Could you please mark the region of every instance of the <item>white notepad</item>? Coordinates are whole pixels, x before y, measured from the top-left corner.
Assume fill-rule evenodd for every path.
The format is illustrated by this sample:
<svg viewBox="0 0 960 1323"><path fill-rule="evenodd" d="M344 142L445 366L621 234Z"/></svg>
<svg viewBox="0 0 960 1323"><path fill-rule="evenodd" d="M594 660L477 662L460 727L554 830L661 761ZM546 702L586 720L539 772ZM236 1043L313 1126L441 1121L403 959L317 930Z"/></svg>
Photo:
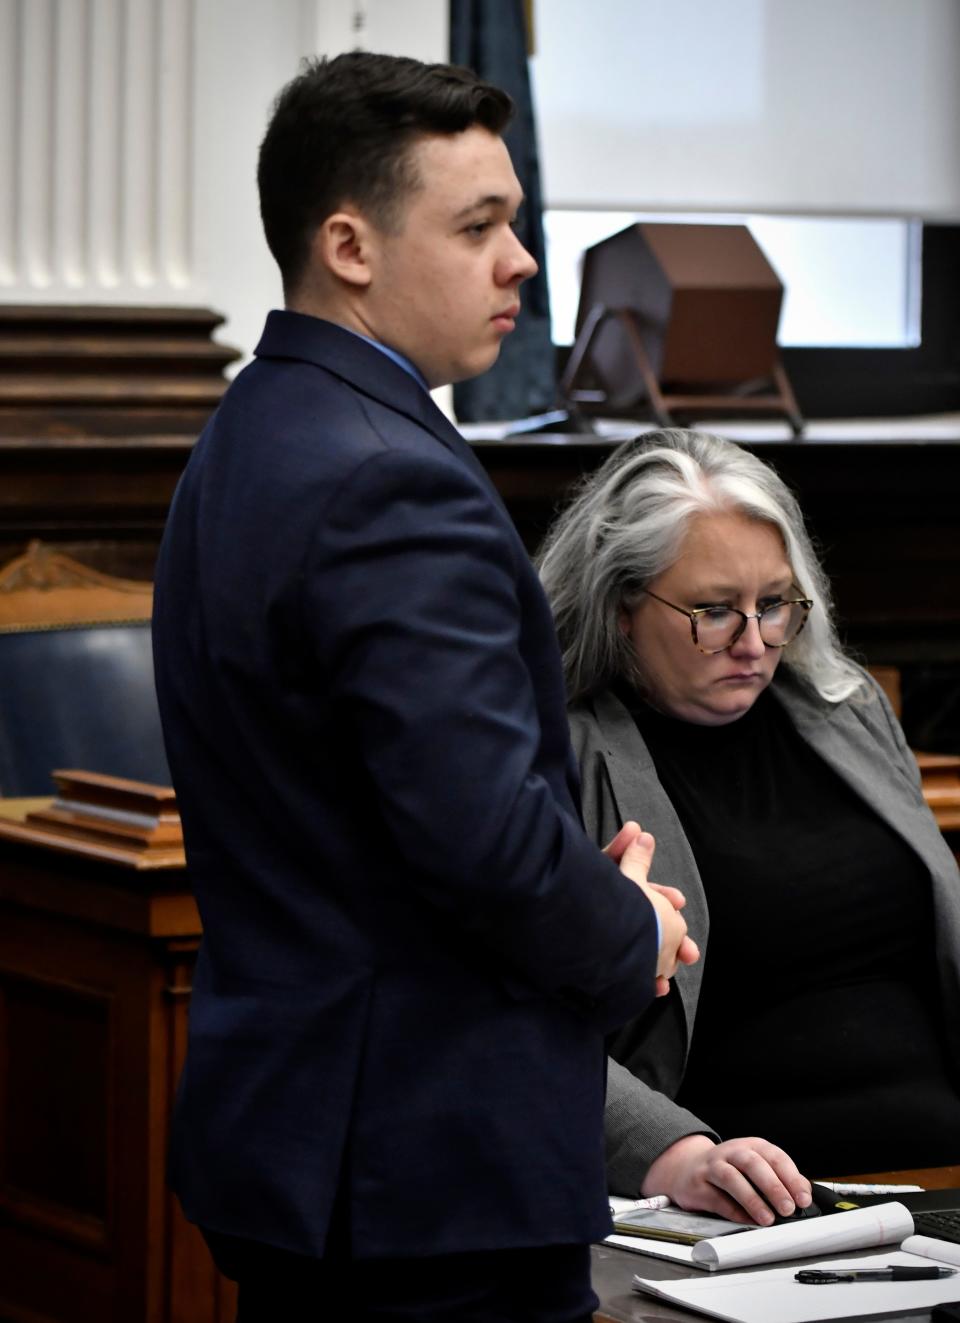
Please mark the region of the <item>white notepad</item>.
<svg viewBox="0 0 960 1323"><path fill-rule="evenodd" d="M808 1286L795 1281L796 1265L757 1272L735 1273L676 1281L659 1281L634 1277L635 1289L687 1309L733 1323L807 1323L929 1308L937 1304L960 1299L960 1276L928 1281L844 1283ZM874 1269L892 1264L915 1266L920 1262L948 1266L960 1266L960 1246L911 1235L900 1249L877 1257L836 1260L803 1264L804 1268L840 1269L845 1268Z"/></svg>

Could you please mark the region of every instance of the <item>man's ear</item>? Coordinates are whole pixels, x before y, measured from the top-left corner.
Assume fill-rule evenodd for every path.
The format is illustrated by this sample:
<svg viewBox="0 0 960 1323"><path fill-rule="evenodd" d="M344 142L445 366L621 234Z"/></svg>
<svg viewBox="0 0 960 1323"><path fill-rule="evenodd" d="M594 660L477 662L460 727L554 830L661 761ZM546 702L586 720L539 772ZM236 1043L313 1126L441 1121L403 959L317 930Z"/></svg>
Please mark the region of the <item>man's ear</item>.
<svg viewBox="0 0 960 1323"><path fill-rule="evenodd" d="M364 287L370 283L372 273L370 263L373 236L371 227L363 217L351 212L341 211L328 216L313 235L312 254L313 263L350 285Z"/></svg>

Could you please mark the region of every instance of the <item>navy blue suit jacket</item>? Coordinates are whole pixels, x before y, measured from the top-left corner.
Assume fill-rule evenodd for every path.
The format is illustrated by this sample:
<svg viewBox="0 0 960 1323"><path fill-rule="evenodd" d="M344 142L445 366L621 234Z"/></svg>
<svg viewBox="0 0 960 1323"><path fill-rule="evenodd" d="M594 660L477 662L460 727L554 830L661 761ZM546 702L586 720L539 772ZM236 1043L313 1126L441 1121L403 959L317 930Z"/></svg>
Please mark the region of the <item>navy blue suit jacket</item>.
<svg viewBox="0 0 960 1323"><path fill-rule="evenodd" d="M411 376L362 339L318 318L272 312L254 362L236 378L196 447L174 499L157 569L154 631L158 691L170 764L184 822L189 870L205 926L191 1008L188 1056L173 1123L172 1178L188 1216L214 1230L320 1256L335 1198L357 1256L410 1255L591 1240L609 1229L602 1153L603 1033L640 1012L650 999L657 949L651 906L585 836L580 824L560 664L549 610L526 553L494 489L467 446Z"/></svg>

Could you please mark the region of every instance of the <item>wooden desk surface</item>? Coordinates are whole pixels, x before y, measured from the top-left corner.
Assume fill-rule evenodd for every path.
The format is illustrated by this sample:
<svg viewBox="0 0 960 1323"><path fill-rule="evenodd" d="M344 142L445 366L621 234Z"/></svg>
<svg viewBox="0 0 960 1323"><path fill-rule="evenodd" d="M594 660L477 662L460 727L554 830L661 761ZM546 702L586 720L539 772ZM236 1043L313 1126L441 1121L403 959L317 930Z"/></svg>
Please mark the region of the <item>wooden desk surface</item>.
<svg viewBox="0 0 960 1323"><path fill-rule="evenodd" d="M592 1250L593 1287L600 1299L600 1309L595 1315L596 1323L663 1323L689 1323L699 1316L632 1291L632 1280L635 1274L657 1280L679 1279L693 1275L681 1265L605 1245L595 1245ZM919 1185L928 1190L960 1187L960 1165L942 1168L855 1175L842 1178L857 1183ZM928 1323L930 1310L921 1310L908 1314L897 1314L898 1323ZM888 1251L879 1249L872 1252L881 1257ZM865 1317L878 1318L891 1316L871 1315ZM864 1257L872 1251L863 1251Z"/></svg>
<svg viewBox="0 0 960 1323"><path fill-rule="evenodd" d="M51 801L50 796L34 798L0 798L0 819L12 822L22 822L28 813L49 805Z"/></svg>
<svg viewBox="0 0 960 1323"><path fill-rule="evenodd" d="M31 809L51 802L47 799L0 799L0 902L108 928L162 939L186 939L198 945L202 931L196 903L187 885L183 863L143 869L118 861L51 848L51 844L22 838L22 817Z"/></svg>

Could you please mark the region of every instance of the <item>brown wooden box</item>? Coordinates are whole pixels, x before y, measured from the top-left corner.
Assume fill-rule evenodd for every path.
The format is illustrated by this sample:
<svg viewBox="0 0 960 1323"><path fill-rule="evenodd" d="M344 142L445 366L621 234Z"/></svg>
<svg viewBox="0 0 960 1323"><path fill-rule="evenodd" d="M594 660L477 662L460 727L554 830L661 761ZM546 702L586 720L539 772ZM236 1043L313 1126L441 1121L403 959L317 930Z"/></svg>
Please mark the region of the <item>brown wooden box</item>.
<svg viewBox="0 0 960 1323"><path fill-rule="evenodd" d="M770 376L773 369L783 288L775 272L745 226L697 224L635 224L590 248L585 255L577 328L579 332L592 306L602 304L609 308L629 307L638 315L642 336L653 368L661 383L723 384ZM613 336L608 334L594 350L594 362L606 378L610 373ZM624 365L618 362L611 385L622 389Z"/></svg>
<svg viewBox="0 0 960 1323"><path fill-rule="evenodd" d="M717 412L784 414L796 436L805 426L778 354L777 334L783 291L779 278L745 225L636 223L590 248L585 254L576 336L560 386L560 395L573 408L595 406L607 411L631 410L645 400L661 425L674 426L674 414L711 416Z"/></svg>

